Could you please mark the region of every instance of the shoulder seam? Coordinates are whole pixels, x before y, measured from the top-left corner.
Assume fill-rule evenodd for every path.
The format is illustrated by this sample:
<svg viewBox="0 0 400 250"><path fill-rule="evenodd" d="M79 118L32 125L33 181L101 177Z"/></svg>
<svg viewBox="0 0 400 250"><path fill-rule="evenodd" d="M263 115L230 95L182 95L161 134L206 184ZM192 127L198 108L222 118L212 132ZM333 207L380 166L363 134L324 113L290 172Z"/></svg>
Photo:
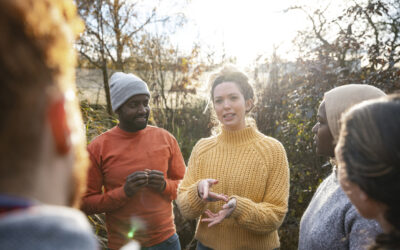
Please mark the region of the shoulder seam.
<svg viewBox="0 0 400 250"><path fill-rule="evenodd" d="M207 152L213 148L216 144L216 136L210 136L212 137L204 138L200 139L196 144L194 148L195 150L196 148L197 152L198 157L199 157Z"/></svg>

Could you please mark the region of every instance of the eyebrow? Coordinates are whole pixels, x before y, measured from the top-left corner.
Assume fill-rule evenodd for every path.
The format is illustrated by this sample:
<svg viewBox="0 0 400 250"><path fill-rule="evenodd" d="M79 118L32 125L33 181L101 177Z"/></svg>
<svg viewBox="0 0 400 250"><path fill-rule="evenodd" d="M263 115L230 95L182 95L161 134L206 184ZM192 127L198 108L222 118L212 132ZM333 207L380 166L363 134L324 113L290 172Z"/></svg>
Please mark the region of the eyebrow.
<svg viewBox="0 0 400 250"><path fill-rule="evenodd" d="M227 95L228 97L232 96L236 96L240 94L238 93L231 93ZM222 96L214 96L214 99L218 98L222 98Z"/></svg>

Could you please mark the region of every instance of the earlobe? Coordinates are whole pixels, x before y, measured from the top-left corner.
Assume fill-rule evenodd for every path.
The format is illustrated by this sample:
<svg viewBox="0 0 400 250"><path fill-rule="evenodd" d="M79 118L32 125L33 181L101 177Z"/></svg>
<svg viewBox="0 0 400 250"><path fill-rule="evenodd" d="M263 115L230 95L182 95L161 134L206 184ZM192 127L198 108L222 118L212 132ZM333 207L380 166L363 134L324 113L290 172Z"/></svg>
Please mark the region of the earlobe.
<svg viewBox="0 0 400 250"><path fill-rule="evenodd" d="M50 101L47 117L54 140L57 152L62 155L64 155L68 153L71 147L70 135L70 131L69 127L67 123L65 107L64 108L65 101L63 97L59 99L54 101Z"/></svg>
<svg viewBox="0 0 400 250"><path fill-rule="evenodd" d="M253 108L254 107L253 103L253 99L249 99L245 101L245 103L246 113L250 112Z"/></svg>

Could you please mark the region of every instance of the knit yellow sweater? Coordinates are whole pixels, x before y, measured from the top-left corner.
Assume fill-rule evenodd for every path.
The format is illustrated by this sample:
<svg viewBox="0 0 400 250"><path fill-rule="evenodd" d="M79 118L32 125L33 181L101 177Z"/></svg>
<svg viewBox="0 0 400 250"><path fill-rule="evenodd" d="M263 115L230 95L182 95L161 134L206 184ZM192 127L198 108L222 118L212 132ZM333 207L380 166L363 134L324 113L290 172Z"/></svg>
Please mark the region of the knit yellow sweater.
<svg viewBox="0 0 400 250"><path fill-rule="evenodd" d="M217 250L252 249L272 249L280 246L277 230L281 224L287 211L289 190L289 172L287 159L285 151L281 143L275 139L264 135L251 126L238 131L231 131L223 130L220 135L200 140L195 146L190 157L187 171L178 191L177 203L183 216L189 219L202 218L205 210L209 209L215 213L219 211L224 203L221 201L210 203L203 202L199 197L197 191L198 182L203 179L211 178L219 180L219 184L212 186L212 191L225 194L237 200L237 206L229 218L225 219L222 223L209 228L207 223L198 222L196 233L196 238L204 245Z"/></svg>

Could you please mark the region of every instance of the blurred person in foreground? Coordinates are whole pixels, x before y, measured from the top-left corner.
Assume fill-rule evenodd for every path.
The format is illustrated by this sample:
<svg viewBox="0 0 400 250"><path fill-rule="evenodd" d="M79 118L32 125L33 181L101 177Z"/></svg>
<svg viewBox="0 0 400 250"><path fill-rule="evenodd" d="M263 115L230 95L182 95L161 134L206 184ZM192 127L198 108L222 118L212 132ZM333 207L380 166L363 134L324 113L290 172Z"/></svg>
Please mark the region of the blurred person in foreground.
<svg viewBox="0 0 400 250"><path fill-rule="evenodd" d="M180 244L175 228L172 201L176 198L178 186L185 173L185 164L177 141L168 131L154 126L147 125L150 112L150 93L146 83L135 75L117 72L110 77L110 92L113 111L117 113L119 121L118 125L95 138L88 146L91 162L88 179L88 187L83 199L81 209L88 214L101 213L105 212L108 235L108 248L113 249L118 249L132 237L143 245L142 249L153 249L180 250ZM143 224L143 228L133 232L135 225L131 224L131 218L138 218Z"/></svg>
<svg viewBox="0 0 400 250"><path fill-rule="evenodd" d="M182 215L189 219L199 218L195 237L198 241L197 250L204 250L215 249L219 250L250 249L274 249L280 246L278 230L287 212L289 191L289 169L285 150L282 144L277 140L259 132L254 121L248 116L254 106L255 97L254 92L247 76L242 72L230 66L226 66L210 77L210 99L220 126L220 133L208 138L204 138L197 142L191 154L188 169L183 181L179 188L177 203Z"/></svg>
<svg viewBox="0 0 400 250"><path fill-rule="evenodd" d="M75 98L74 69L76 59L72 44L82 25L72 1L32 0L0 0L0 139L0 249L98 249L96 239L84 214L69 206L77 206L84 187L88 160L83 125L77 99Z"/></svg>
<svg viewBox="0 0 400 250"><path fill-rule="evenodd" d="M370 249L400 249L400 133L400 95L398 94L379 99L365 102L354 107L344 115L341 133L336 152L339 168L339 177L342 188L351 201L363 217L376 220L383 229L383 233L378 235Z"/></svg>
<svg viewBox="0 0 400 250"><path fill-rule="evenodd" d="M373 239L380 231L379 225L374 221L365 219L360 216L343 191L340 187L337 177L337 171L336 166L333 166L333 171L319 186L301 219L300 225L299 246L299 250L336 249L352 249L354 250L365 249ZM384 92L377 88L369 85L361 84L350 84L337 87L325 93L317 114L317 122L313 128L317 154L324 156L331 157L333 164L335 160L334 149L339 137L340 125L340 118L343 113L354 105L362 101L385 96Z"/></svg>

